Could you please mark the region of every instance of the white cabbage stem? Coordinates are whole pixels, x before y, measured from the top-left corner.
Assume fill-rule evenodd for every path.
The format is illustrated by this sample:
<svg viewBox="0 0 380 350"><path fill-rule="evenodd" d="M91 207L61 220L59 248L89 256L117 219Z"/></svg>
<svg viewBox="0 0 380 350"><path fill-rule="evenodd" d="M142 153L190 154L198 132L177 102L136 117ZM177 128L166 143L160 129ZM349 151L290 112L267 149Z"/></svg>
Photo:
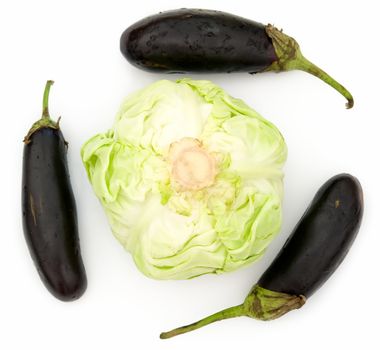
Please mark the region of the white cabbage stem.
<svg viewBox="0 0 380 350"><path fill-rule="evenodd" d="M216 163L214 157L203 148L201 142L197 139L186 137L170 145L169 154L169 161L171 165L171 179L180 185L181 190L199 190L201 189L213 185L216 173Z"/></svg>

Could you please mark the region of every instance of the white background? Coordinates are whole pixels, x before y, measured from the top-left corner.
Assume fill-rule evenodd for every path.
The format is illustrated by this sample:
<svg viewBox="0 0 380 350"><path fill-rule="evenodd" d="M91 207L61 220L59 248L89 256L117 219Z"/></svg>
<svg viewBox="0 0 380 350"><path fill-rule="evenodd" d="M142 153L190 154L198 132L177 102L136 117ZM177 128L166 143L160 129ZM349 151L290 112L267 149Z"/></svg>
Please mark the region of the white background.
<svg viewBox="0 0 380 350"><path fill-rule="evenodd" d="M1 199L0 269L1 275L0 302L0 349L191 349L211 347L219 349L316 349L379 348L378 328L380 276L379 191L379 31L376 1L214 1L126 1L10 1L2 0L0 4L0 33ZM89 137L110 127L121 100L131 92L165 76L138 71L126 62L119 51L119 36L125 28L142 17L163 10L181 7L200 7L224 10L265 23L273 23L298 40L306 57L315 62L352 91L356 104L352 110L346 110L344 98L319 80L302 72L270 73L252 76L245 74L191 76L210 79L223 87L232 95L243 99L280 129L288 143L289 155L285 170L284 222L282 230L262 260L244 269L219 276L210 275L187 281L157 281L148 279L137 270L131 258L112 236L103 211L88 182L79 155L80 147ZM347 258L331 279L302 308L275 321L265 322L242 318L219 322L192 333L168 340L158 339L160 332L195 320L226 307L241 303L252 285L270 263L319 187L328 178L340 172L348 172L360 178L365 194L365 213L361 230ZM56 80L51 92L50 109L52 117L62 116L61 126L69 145L69 165L78 208L82 251L89 282L87 291L81 299L72 303L63 303L53 298L43 286L32 263L22 232L20 202L23 137L31 125L40 116L42 93L46 79Z"/></svg>

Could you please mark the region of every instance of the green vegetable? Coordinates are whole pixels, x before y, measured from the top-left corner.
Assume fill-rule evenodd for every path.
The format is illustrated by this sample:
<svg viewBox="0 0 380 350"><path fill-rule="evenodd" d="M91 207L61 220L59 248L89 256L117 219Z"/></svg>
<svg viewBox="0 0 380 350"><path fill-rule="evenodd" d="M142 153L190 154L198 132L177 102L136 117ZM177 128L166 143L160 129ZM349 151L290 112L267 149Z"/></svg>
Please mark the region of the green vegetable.
<svg viewBox="0 0 380 350"><path fill-rule="evenodd" d="M84 144L81 154L90 181L107 214L114 235L132 255L137 266L147 276L158 279L186 279L209 273L220 273L233 270L257 260L263 253L280 228L282 218L281 205L283 186L282 180L283 176L282 167L286 159L287 151L284 140L277 128L240 100L231 97L222 89L209 81L184 79L175 82L165 80L159 81L129 96L122 105L112 129L106 133L96 135Z"/></svg>

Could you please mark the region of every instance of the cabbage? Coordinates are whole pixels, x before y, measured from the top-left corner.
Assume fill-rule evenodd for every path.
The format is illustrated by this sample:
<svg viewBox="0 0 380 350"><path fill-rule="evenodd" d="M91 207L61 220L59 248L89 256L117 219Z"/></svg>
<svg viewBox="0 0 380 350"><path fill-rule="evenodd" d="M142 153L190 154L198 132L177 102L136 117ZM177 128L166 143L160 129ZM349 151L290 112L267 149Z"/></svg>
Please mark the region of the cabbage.
<svg viewBox="0 0 380 350"><path fill-rule="evenodd" d="M209 81L182 79L177 81L160 80L129 96L122 105L112 128L106 133L95 135L84 144L81 151L83 162L94 191L104 208L114 235L127 251L131 253L138 268L147 276L158 279L186 279L209 273L220 273L237 269L260 258L280 228L282 217L283 174L282 167L287 157L287 149L283 138L277 128L241 101L230 96L222 89Z"/></svg>

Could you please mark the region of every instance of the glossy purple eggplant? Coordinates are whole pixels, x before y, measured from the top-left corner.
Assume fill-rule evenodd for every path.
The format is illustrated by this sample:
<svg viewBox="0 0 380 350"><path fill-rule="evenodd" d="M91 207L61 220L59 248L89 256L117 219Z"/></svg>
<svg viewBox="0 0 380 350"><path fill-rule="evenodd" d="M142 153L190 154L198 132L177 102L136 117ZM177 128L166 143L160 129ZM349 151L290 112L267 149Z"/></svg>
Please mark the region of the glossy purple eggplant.
<svg viewBox="0 0 380 350"><path fill-rule="evenodd" d="M244 18L220 11L196 9L181 9L163 12L143 19L127 28L120 37L120 49L125 58L132 64L141 69L154 72L179 73L193 73L242 72L255 73L269 71L303 70L321 79L342 94L347 100L346 108L351 108L355 102L349 91L327 74L309 61L302 55L298 43L292 38L270 24L266 25Z"/></svg>
<svg viewBox="0 0 380 350"><path fill-rule="evenodd" d="M48 81L46 85L43 102L43 114L41 119L34 123L24 140L23 170L22 185L22 214L24 234L30 253L40 276L47 289L57 298L63 301L69 301L77 299L83 294L87 286L87 280L80 250L75 199L71 186L67 161L67 144L59 127L59 123L50 119L48 108L48 97L52 81Z"/></svg>

